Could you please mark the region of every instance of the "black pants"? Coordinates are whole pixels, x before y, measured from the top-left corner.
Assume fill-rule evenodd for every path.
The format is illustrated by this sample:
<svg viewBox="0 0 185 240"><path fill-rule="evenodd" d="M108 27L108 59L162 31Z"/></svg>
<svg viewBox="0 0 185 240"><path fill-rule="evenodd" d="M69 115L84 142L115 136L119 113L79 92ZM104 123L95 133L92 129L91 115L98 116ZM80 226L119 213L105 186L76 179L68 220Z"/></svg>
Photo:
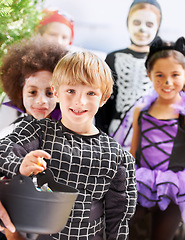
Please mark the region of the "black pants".
<svg viewBox="0 0 185 240"><path fill-rule="evenodd" d="M136 209L136 211L133 217L131 218L130 223L130 229L129 240L143 240L147 239L154 240L173 240L176 231L181 221L181 214L178 206L172 203L171 203L165 211L161 211L157 206L153 208L150 209L144 208L138 205Z"/></svg>

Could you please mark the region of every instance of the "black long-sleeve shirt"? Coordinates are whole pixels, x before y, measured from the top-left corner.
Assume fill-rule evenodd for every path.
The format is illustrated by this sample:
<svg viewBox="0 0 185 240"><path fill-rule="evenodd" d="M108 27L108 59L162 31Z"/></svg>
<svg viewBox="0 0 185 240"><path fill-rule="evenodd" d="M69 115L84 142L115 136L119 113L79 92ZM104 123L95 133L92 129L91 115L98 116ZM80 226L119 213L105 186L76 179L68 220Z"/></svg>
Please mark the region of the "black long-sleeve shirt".
<svg viewBox="0 0 185 240"><path fill-rule="evenodd" d="M137 197L136 187L134 161L132 155L128 152L123 150L120 145L106 134L100 131L100 133L92 136L86 136L80 135L66 128L60 121L56 122L49 119L36 120L29 116L23 119L14 132L0 141L0 172L10 178L18 172L22 161L25 155L32 150L41 149L51 154L51 159L47 160L47 167L53 171L56 181L63 183L76 188L80 191L66 226L60 233L51 235L54 239L87 240L103 239L104 221L105 223L106 240L125 240L128 234L128 222L134 213L136 204L136 195Z"/></svg>

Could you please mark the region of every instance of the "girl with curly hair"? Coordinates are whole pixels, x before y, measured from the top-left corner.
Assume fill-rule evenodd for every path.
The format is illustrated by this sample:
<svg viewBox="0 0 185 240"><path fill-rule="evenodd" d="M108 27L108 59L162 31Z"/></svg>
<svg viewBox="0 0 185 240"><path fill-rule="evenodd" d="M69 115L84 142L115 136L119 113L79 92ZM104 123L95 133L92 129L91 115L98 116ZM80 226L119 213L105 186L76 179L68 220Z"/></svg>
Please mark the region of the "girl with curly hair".
<svg viewBox="0 0 185 240"><path fill-rule="evenodd" d="M57 120L60 118L60 112L56 105L56 101L53 95L49 82L52 76L53 71L55 67L58 62L68 51L56 43L49 42L42 37L37 36L29 40L24 38L21 42L12 45L8 50L7 54L3 57L2 61L2 65L0 71L0 76L3 88L10 100L10 102L4 104L17 109L19 112L26 113L32 115L35 119L40 119L48 117ZM2 130L0 134L0 138L4 137L8 133L14 129L14 123L9 130L7 128ZM17 120L20 121L20 118Z"/></svg>

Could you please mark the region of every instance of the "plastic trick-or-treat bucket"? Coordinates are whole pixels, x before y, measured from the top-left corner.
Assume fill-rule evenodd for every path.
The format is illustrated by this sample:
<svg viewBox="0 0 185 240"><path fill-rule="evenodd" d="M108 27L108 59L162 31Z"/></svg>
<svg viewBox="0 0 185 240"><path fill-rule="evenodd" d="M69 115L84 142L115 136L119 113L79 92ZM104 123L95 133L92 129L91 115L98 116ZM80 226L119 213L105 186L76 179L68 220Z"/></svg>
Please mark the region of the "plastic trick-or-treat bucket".
<svg viewBox="0 0 185 240"><path fill-rule="evenodd" d="M0 181L0 200L6 209L11 219L15 226L17 231L26 233L31 234L50 234L59 232L65 227L73 206L78 194L78 190L72 187L56 182L54 179L52 171L47 169L42 173L38 174L37 178L37 182L39 187L47 183L52 192L38 191L35 186L31 178L22 175L18 175L14 176L11 180L8 179Z"/></svg>

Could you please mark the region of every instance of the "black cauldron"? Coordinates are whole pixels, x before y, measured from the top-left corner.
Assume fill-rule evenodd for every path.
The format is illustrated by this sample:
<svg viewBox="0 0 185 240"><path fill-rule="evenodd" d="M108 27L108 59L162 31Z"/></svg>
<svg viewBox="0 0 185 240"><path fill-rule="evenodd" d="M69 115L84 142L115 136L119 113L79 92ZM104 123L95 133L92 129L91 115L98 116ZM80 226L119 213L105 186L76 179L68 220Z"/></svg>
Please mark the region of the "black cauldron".
<svg viewBox="0 0 185 240"><path fill-rule="evenodd" d="M72 187L56 182L53 175L52 171L47 168L44 172L37 175L37 179L38 187L40 187L46 183L49 185L48 186L53 192L38 191L35 186L31 178L22 175L18 175L14 176L11 180L8 179L0 181L0 200L6 209L12 221L15 226L17 231L27 233L28 238L35 239L37 238L38 234L50 234L60 232L65 226L69 217L70 213L78 194L78 190Z"/></svg>

